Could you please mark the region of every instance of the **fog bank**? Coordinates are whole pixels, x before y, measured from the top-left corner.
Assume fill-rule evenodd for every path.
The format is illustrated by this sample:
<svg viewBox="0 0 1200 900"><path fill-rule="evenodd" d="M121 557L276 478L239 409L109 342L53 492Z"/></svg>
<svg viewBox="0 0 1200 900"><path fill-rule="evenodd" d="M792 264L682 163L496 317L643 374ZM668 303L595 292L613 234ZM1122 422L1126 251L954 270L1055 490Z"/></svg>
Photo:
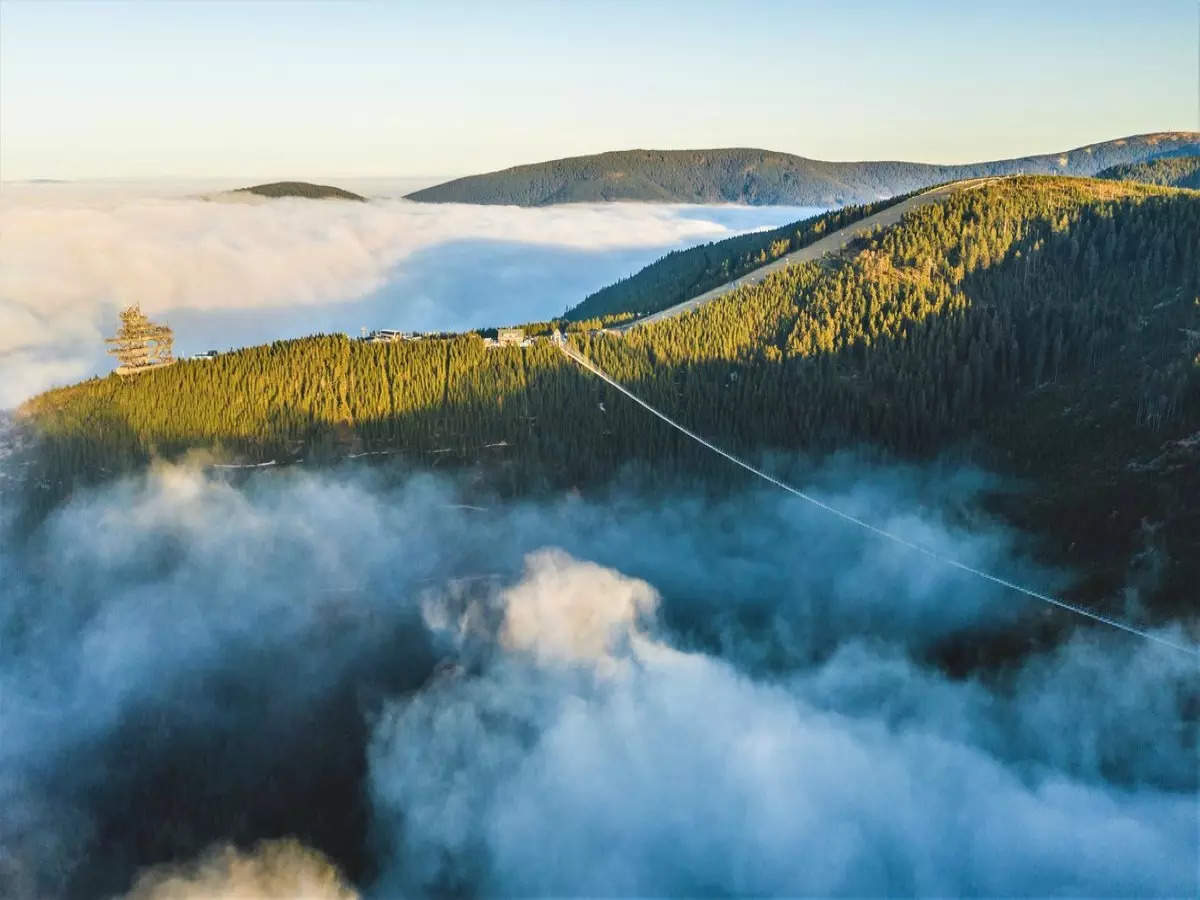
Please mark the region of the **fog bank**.
<svg viewBox="0 0 1200 900"><path fill-rule="evenodd" d="M325 331L359 332L360 327L418 330L456 330L540 319L559 314L589 293L632 272L671 249L802 218L817 210L632 204L585 204L536 209L450 204L421 204L384 196L367 203L186 194L160 186L8 185L0 197L0 408L11 407L38 390L109 370L102 339L116 328L116 311L132 302L175 327L177 351L185 354Z"/></svg>
<svg viewBox="0 0 1200 900"><path fill-rule="evenodd" d="M0 627L7 636L0 677L0 893L6 896L219 895L243 885L320 884L329 896L387 897L464 891L488 894L1195 894L1196 884L1195 670L1189 659L1125 636L1084 627L1064 646L987 677L951 681L926 656L939 641L977 641L1029 614L1024 600L935 569L785 497L754 490L721 499L628 493L509 502L468 494L455 482L383 468L263 472L231 480L184 466L165 466L77 496L28 537L3 531ZM812 475L810 487L824 498L912 533L950 555L1046 585L1062 578L1025 562L1014 536L967 512L980 475L911 468L863 469L840 462Z"/></svg>

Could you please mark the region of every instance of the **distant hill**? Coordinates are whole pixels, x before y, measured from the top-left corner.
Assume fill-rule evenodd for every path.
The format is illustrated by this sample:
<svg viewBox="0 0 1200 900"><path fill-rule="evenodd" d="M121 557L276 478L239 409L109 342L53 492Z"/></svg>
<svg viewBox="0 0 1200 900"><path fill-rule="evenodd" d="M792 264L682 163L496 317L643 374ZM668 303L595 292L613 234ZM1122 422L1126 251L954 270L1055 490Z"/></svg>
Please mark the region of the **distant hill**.
<svg viewBox="0 0 1200 900"><path fill-rule="evenodd" d="M332 186L315 184L304 182L285 181L263 184L238 189L232 193L250 193L271 198L296 197L311 199L338 199L365 202L366 197Z"/></svg>
<svg viewBox="0 0 1200 900"><path fill-rule="evenodd" d="M556 160L461 178L409 194L409 200L535 206L574 202L627 201L837 206L869 202L943 182L988 175L1024 174L1091 175L1111 166L1141 162L1159 155L1200 152L1200 132L1172 132L1127 137L1058 153L962 165L938 165L890 161L866 162L829 162L760 149L660 150L629 150Z"/></svg>
<svg viewBox="0 0 1200 900"><path fill-rule="evenodd" d="M1144 162L1113 166L1098 173L1097 177L1106 179L1130 181L1163 186L1200 189L1200 154L1195 155L1162 157Z"/></svg>

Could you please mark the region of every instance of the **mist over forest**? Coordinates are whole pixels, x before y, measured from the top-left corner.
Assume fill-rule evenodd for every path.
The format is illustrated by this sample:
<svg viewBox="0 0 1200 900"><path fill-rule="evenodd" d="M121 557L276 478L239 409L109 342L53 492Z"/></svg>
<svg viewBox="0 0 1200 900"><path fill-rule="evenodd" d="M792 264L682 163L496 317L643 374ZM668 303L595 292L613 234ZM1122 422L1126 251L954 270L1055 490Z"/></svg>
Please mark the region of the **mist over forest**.
<svg viewBox="0 0 1200 900"><path fill-rule="evenodd" d="M299 0L157 3L0 0L0 900L483 900L487 898L1200 898L1200 175L1195 2L955 4L719 2L411 3Z"/></svg>
<svg viewBox="0 0 1200 900"><path fill-rule="evenodd" d="M1001 668L952 679L938 663L939 648L1045 614L1017 596L934 566L780 494L751 487L714 498L684 487L654 494L614 486L596 495L502 501L461 480L385 466L230 475L193 465L165 465L76 496L26 536L4 529L0 607L3 616L0 885L5 896L294 896L489 894L903 893L988 895L1038 893L1184 895L1195 890L1195 672L1188 658L1117 633L1088 631ZM1034 565L1019 535L964 513L989 476L955 467L871 467L843 457L811 472L821 496L957 558L1050 585L1067 576Z"/></svg>

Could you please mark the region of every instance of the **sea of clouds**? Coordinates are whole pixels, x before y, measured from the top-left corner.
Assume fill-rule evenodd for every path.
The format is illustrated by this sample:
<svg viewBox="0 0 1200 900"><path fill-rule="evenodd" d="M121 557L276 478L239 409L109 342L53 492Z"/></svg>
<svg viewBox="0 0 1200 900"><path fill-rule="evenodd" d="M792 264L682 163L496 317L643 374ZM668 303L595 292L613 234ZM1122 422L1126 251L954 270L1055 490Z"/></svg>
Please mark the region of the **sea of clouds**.
<svg viewBox="0 0 1200 900"><path fill-rule="evenodd" d="M0 894L7 896L260 897L386 897L462 893L509 895L1078 895L1195 896L1197 885L1196 669L1189 657L1115 632L1086 628L1057 650L1035 653L1004 670L952 680L931 661L945 641L983 641L990 630L1041 614L1022 598L929 564L781 494L753 489L718 500L682 492L498 501L442 478L387 469L263 472L233 479L198 468L162 464L138 476L79 494L31 530L4 529L0 586ZM965 527L961 508L982 479L915 468L856 468L836 462L809 479L818 494L960 559L1051 586L1061 577L1031 565L1014 535L981 521Z"/></svg>
<svg viewBox="0 0 1200 900"><path fill-rule="evenodd" d="M0 192L0 409L12 407L37 391L109 370L102 337L115 332L117 310L131 303L175 328L177 352L186 354L335 330L357 335L363 327L411 330L459 330L543 319L560 313L594 291L633 272L669 250L803 218L818 210L787 207L707 207L641 204L591 204L533 208L414 203L381 191L368 203L231 197L210 187L135 184L6 184Z"/></svg>

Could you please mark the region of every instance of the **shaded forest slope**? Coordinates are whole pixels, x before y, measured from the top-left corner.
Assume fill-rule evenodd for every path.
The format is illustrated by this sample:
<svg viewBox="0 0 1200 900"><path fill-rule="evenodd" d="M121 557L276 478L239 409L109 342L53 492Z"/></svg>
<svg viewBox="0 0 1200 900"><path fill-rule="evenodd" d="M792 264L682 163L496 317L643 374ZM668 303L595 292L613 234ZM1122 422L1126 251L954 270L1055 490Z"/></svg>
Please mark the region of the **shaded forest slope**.
<svg viewBox="0 0 1200 900"><path fill-rule="evenodd" d="M653 404L738 453L760 459L778 452L813 454L864 444L900 459L950 453L1019 478L1021 486L993 497L995 508L1020 527L1042 534L1051 557L1087 573L1075 599L1181 611L1200 577L1200 196L1190 192L1113 181L1028 177L999 182L911 212L896 226L870 236L852 257L795 265L682 316L616 336L578 332L572 338L584 353ZM420 465L477 467L498 489L515 492L603 482L634 464L666 479L685 471L717 487L744 477L580 371L545 340L526 348L487 349L476 334L440 340L378 345L328 335L249 348L206 362L183 362L127 380L112 376L40 395L21 410L41 435L37 477L51 494L198 447L235 462L331 460L362 453L402 456Z"/></svg>
<svg viewBox="0 0 1200 900"><path fill-rule="evenodd" d="M1200 155L1191 155L1162 157L1144 162L1114 166L1099 172L1096 177L1106 179L1136 181L1142 183L1200 190Z"/></svg>
<svg viewBox="0 0 1200 900"><path fill-rule="evenodd" d="M425 202L452 202L533 206L572 202L629 201L837 206L869 202L950 181L993 175L1042 174L1090 176L1107 167L1146 160L1166 153L1200 152L1200 132L1167 132L1121 138L1057 153L961 165L936 165L895 161L829 162L767 150L744 148L670 151L640 150L617 151L519 166L496 172L460 178L410 194L409 199Z"/></svg>

